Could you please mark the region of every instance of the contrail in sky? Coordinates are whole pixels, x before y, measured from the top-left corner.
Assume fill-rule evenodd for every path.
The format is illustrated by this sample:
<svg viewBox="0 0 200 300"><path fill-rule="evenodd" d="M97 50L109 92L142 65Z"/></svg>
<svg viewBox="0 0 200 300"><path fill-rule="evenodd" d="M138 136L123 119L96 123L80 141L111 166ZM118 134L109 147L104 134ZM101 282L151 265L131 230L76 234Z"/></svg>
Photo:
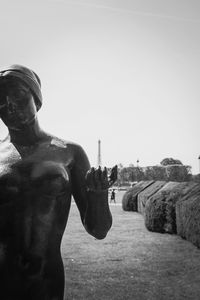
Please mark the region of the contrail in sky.
<svg viewBox="0 0 200 300"><path fill-rule="evenodd" d="M54 2L68 4L76 6L85 6L92 7L98 9L104 9L116 12L123 13L134 14L134 15L159 18L164 19L168 19L176 21L190 22L195 23L200 23L200 19L195 19L180 17L168 15L151 13L151 12L140 11L128 9L126 9L118 7L113 7L99 4L84 2L75 1L61 0L49 0L50 2Z"/></svg>

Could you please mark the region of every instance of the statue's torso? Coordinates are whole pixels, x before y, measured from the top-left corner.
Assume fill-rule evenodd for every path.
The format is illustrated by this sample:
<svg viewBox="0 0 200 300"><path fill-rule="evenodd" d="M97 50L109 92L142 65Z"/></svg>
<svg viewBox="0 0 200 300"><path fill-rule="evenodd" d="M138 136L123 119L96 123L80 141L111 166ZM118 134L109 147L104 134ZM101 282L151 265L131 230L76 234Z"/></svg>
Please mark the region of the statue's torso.
<svg viewBox="0 0 200 300"><path fill-rule="evenodd" d="M37 239L35 243L40 245L40 240L39 236L46 230L46 238L52 243L51 247L52 255L55 256L54 245L58 245L61 242L55 241L61 239L67 220L70 207L72 187L71 186L70 174L73 167L74 154L71 145L58 139L52 137L33 146L26 146L16 147L8 141L0 142L0 187L1 191L0 198L0 216L1 220L0 229L0 262L4 260L4 256L8 256L11 264L17 253L13 256L9 256L8 251L4 252L4 249L11 249L15 246L13 243L17 235L21 239L22 232L29 226L34 228L35 233L37 226L42 226L41 233L37 233ZM43 196L39 193L36 200L29 195L28 197L22 195L9 198L9 192L7 197L3 199L2 195L5 194L6 186L2 185L2 179L7 177L12 176L13 168L12 168L16 163L25 162L27 161L31 161L32 165L36 164L37 166L45 162L53 162L63 166L66 172L66 176L69 180L66 184L66 190L64 195L58 196L55 200L55 197ZM20 229L16 227L17 222ZM0 267L0 276L1 274L1 265Z"/></svg>

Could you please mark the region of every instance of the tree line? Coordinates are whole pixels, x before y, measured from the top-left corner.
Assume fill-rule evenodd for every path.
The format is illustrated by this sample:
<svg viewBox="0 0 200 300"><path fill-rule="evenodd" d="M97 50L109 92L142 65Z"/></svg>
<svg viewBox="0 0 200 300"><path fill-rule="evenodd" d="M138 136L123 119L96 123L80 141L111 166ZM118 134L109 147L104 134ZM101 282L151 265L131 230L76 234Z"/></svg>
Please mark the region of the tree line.
<svg viewBox="0 0 200 300"><path fill-rule="evenodd" d="M131 165L124 167L120 164L118 166L118 179L117 183L119 186L128 184L144 180L153 180L174 181L181 182L194 180L194 176L191 173L191 166L183 164L180 160L171 158L166 158L161 161L159 165L152 166L142 167Z"/></svg>

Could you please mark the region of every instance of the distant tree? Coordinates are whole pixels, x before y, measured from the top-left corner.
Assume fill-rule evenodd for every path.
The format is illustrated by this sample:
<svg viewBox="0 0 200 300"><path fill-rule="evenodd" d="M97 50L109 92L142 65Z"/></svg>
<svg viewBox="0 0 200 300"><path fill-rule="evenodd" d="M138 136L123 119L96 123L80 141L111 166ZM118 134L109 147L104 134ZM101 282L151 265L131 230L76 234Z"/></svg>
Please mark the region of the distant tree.
<svg viewBox="0 0 200 300"><path fill-rule="evenodd" d="M118 173L117 180L115 184L119 186L121 185L122 181L122 176L121 172L122 174L121 170L123 169L123 165L120 163L116 166L118 166Z"/></svg>
<svg viewBox="0 0 200 300"><path fill-rule="evenodd" d="M144 176L145 180L166 180L166 176L165 167L163 166L158 165L154 166L149 166L145 168L144 172Z"/></svg>
<svg viewBox="0 0 200 300"><path fill-rule="evenodd" d="M170 181L176 181L180 182L185 181L189 181L191 178L190 174L191 168L190 166L181 165L175 164L177 165L167 165L166 168L167 180Z"/></svg>
<svg viewBox="0 0 200 300"><path fill-rule="evenodd" d="M142 167L133 167L132 170L132 181L139 181L144 180L145 176L144 175L144 171Z"/></svg>
<svg viewBox="0 0 200 300"><path fill-rule="evenodd" d="M183 165L183 164L180 160L172 158L165 158L160 162L161 166L163 166L165 167L166 179L168 181L176 181L180 182L183 181L187 181L191 180L191 166L185 165Z"/></svg>
<svg viewBox="0 0 200 300"><path fill-rule="evenodd" d="M154 178L153 170L151 166L148 166L144 168L144 179L147 180L153 180Z"/></svg>
<svg viewBox="0 0 200 300"><path fill-rule="evenodd" d="M183 165L181 161L177 159L170 158L166 158L164 159L159 163L164 166L171 165Z"/></svg>
<svg viewBox="0 0 200 300"><path fill-rule="evenodd" d="M143 168L139 167L132 167L128 166L130 167L124 167L119 170L118 175L118 184L126 184L131 182L144 180L144 173Z"/></svg>
<svg viewBox="0 0 200 300"><path fill-rule="evenodd" d="M153 180L166 180L166 175L165 168L164 166L156 165L152 167L153 171L152 169L153 173Z"/></svg>
<svg viewBox="0 0 200 300"><path fill-rule="evenodd" d="M124 185L128 183L130 180L131 182L130 175L129 171L127 167L124 167L118 170L118 185Z"/></svg>

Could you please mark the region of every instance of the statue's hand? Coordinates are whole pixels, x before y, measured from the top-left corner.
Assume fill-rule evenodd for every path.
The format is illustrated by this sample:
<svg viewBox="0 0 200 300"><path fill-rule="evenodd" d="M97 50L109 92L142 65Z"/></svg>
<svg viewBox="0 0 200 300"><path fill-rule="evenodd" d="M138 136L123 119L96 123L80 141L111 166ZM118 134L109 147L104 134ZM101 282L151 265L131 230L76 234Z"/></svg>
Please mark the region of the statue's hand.
<svg viewBox="0 0 200 300"><path fill-rule="evenodd" d="M117 178L117 166L116 166L111 169L111 173L109 177L108 177L107 173L107 169L106 167L102 170L100 166L98 169L92 168L88 171L86 175L86 179L87 189L90 191L96 191L98 192L107 190L116 180Z"/></svg>
<svg viewBox="0 0 200 300"><path fill-rule="evenodd" d="M98 192L107 190L109 186L109 183L107 173L107 169L105 168L102 170L100 166L98 169L92 168L87 172L86 177L87 190L92 191L96 191Z"/></svg>
<svg viewBox="0 0 200 300"><path fill-rule="evenodd" d="M110 187L114 184L117 179L118 172L117 165L115 165L111 170L111 172L109 178L109 187Z"/></svg>

